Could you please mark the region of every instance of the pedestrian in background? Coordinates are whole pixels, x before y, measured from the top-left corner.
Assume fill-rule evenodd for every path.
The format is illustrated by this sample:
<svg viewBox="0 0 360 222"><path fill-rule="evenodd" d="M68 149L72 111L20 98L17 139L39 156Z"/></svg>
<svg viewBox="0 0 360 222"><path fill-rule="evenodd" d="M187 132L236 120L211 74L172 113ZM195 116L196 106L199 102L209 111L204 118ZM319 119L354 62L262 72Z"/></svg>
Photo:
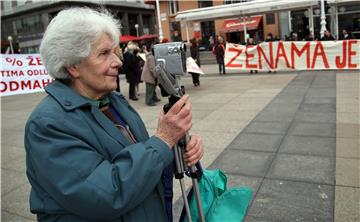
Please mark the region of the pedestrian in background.
<svg viewBox="0 0 360 222"><path fill-rule="evenodd" d="M191 56L199 67L201 66L200 62L200 58L199 47L198 47L196 39L195 38L190 41L190 52ZM197 73L194 73L190 72L191 76L192 76L192 80L195 87L200 85L199 76L201 75Z"/></svg>
<svg viewBox="0 0 360 222"><path fill-rule="evenodd" d="M267 42L273 42L274 40L272 33L268 33L265 40ZM276 71L271 70L271 66L268 72L269 73L275 73ZM292 32L291 36L293 39L294 36ZM293 41L292 39L291 41Z"/></svg>
<svg viewBox="0 0 360 222"><path fill-rule="evenodd" d="M324 33L324 35L321 39L321 41L334 41L335 39L328 30L325 30Z"/></svg>
<svg viewBox="0 0 360 222"><path fill-rule="evenodd" d="M191 127L192 112L189 97L185 94L167 113L161 112L155 136L150 137L140 116L121 95L115 92L118 69L122 64L115 50L119 42L119 22L107 11L100 12L87 8L70 8L59 12L52 20L45 31L40 47L42 60L50 76L55 80L44 88L48 95L42 100L29 117L25 127L26 171L31 186L30 201L30 211L37 215L37 221L65 222L116 221L136 222L143 221L170 221L173 213L165 210L166 201L162 174L168 166L172 166L173 156L172 148L185 134ZM185 158L186 164L193 165L203 156L202 142L198 136L192 135L186 149Z"/></svg>
<svg viewBox="0 0 360 222"><path fill-rule="evenodd" d="M137 45L132 42L129 42L125 50L124 57L124 63L123 68L126 75L126 79L129 84L129 98L132 100L138 100L137 95L136 88L137 83L138 85L140 69L139 63L139 59L137 55L138 51L137 49Z"/></svg>
<svg viewBox="0 0 360 222"><path fill-rule="evenodd" d="M214 50L216 56L216 60L219 66L219 75L223 74L224 75L226 74L224 61L225 51L225 44L224 40L222 36L218 36L218 40L214 47L215 47Z"/></svg>
<svg viewBox="0 0 360 222"><path fill-rule="evenodd" d="M256 45L256 43L255 43L253 38L251 37L247 39L247 43L248 47L250 45ZM254 73L252 72L258 73L258 70L250 70L250 74Z"/></svg>
<svg viewBox="0 0 360 222"><path fill-rule="evenodd" d="M355 39L353 35L350 33L350 35L346 29L344 29L343 28L342 33L340 37L340 40L344 40Z"/></svg>
<svg viewBox="0 0 360 222"><path fill-rule="evenodd" d="M158 102L161 100L156 96L156 91L157 81L155 73L155 58L153 54L152 53L152 49L149 53L145 48L144 51L146 54L146 59L142 72L141 80L145 82L146 92L145 97L145 101L146 105L151 106L155 106L157 101Z"/></svg>

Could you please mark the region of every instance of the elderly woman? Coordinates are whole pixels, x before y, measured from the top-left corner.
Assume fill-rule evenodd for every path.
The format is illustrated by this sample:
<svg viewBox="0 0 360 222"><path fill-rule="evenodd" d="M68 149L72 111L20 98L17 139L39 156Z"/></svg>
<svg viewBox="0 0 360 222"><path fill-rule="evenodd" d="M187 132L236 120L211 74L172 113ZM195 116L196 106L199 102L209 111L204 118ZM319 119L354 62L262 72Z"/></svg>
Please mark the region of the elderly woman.
<svg viewBox="0 0 360 222"><path fill-rule="evenodd" d="M170 218L165 209L164 187L162 173L172 163L173 157L172 147L191 127L191 104L187 96L182 97L166 114L160 113L156 135L149 137L144 125L138 114L120 94L112 91L116 89L116 75L122 64L115 52L119 39L118 23L108 12L99 12L86 8L72 8L60 12L50 23L44 35L40 48L44 64L55 81L46 87L47 97L35 108L26 125L25 136L27 175L32 187L30 198L30 210L36 214L39 221L166 221ZM195 164L203 155L202 141L194 134L186 147L185 160L189 165Z"/></svg>

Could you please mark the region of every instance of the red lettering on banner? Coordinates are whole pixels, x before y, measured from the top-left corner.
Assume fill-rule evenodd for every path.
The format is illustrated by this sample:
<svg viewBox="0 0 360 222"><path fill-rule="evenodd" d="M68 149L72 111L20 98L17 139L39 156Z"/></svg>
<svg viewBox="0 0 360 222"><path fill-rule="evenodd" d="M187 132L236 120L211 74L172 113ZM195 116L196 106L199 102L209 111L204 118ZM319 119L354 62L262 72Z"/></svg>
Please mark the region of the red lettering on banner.
<svg viewBox="0 0 360 222"><path fill-rule="evenodd" d="M41 75L46 75L48 74L46 69L42 69L44 70L29 70L27 71L27 75L31 76L34 75L34 76Z"/></svg>
<svg viewBox="0 0 360 222"><path fill-rule="evenodd" d="M7 84L5 82L1 81L0 80L1 87L0 92L2 93L6 91L7 89Z"/></svg>
<svg viewBox="0 0 360 222"><path fill-rule="evenodd" d="M318 56L321 56L322 57L325 68L329 68L329 66L327 58L325 53L324 50L322 43L319 41L317 41L316 44L314 51L314 52L311 68L313 69L314 67Z"/></svg>
<svg viewBox="0 0 360 222"><path fill-rule="evenodd" d="M43 79L42 82L42 87L45 88L45 86L46 86L52 82L52 79Z"/></svg>
<svg viewBox="0 0 360 222"><path fill-rule="evenodd" d="M347 50L347 43L348 42L344 41L342 43L342 58L343 58L340 62L340 56L336 56L335 59L336 67L340 69L345 68L346 64Z"/></svg>
<svg viewBox="0 0 360 222"><path fill-rule="evenodd" d="M295 58L295 52L299 58L300 57L304 52L306 49L306 67L309 68L310 66L310 42L308 42L299 50L294 42L291 42L291 68L294 69L295 67L295 61L294 56Z"/></svg>
<svg viewBox="0 0 360 222"><path fill-rule="evenodd" d="M270 42L268 43L269 47L269 53L270 61L265 54L265 53L261 47L261 45L259 45L257 46L258 56L258 64L260 69L262 69L262 65L261 56L262 54L265 59L265 60L270 68L271 69L275 68L274 67L273 54L273 46L272 42Z"/></svg>
<svg viewBox="0 0 360 222"><path fill-rule="evenodd" d="M24 76L24 74L22 70L1 70L1 76L4 77Z"/></svg>
<svg viewBox="0 0 360 222"><path fill-rule="evenodd" d="M288 68L291 67L290 65L287 57L286 54L284 47L283 42L279 42L278 45L277 53L276 55L275 68L277 68L279 60L280 57L284 57L284 59Z"/></svg>
<svg viewBox="0 0 360 222"><path fill-rule="evenodd" d="M352 44L356 44L357 42L357 40L349 40L347 41L348 43L348 53L349 51L348 60L348 68L357 68L357 64L352 64L351 62L351 58L352 56L356 56L356 51L352 51Z"/></svg>
<svg viewBox="0 0 360 222"><path fill-rule="evenodd" d="M236 59L242 52L242 49L231 48L230 47L228 51L231 52L237 52L237 53L226 65L226 67L240 67L238 68L242 67L242 64L233 64L233 63Z"/></svg>
<svg viewBox="0 0 360 222"><path fill-rule="evenodd" d="M31 66L37 66L42 65L42 62L40 57L38 57L34 58L33 56L29 56L26 58L28 61L28 65Z"/></svg>
<svg viewBox="0 0 360 222"><path fill-rule="evenodd" d="M5 92L8 90L11 92L19 90L33 90L45 88L46 85L50 84L53 80L51 79L42 79L41 81L39 80L33 80L35 81L27 80L25 82L25 80L17 82L18 81L11 81L7 82L1 81L0 84L0 92Z"/></svg>
<svg viewBox="0 0 360 222"><path fill-rule="evenodd" d="M254 58L255 55L253 54L249 54L248 51L249 48L253 48L253 46L251 45L247 46L246 46L245 52L246 58L246 68L251 68L249 69L254 68L256 69L257 68L257 64L249 64L249 58L250 60Z"/></svg>

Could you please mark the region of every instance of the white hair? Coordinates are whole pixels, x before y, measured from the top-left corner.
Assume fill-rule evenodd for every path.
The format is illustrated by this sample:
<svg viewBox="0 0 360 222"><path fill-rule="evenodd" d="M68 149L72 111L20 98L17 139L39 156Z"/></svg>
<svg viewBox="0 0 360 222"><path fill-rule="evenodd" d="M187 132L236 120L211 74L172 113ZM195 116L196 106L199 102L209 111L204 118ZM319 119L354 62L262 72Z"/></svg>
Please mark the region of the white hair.
<svg viewBox="0 0 360 222"><path fill-rule="evenodd" d="M120 32L119 29L119 21L114 18L109 12L103 9L100 12L89 8L77 8L71 8L60 11L56 17L49 24L44 34L40 47L40 53L44 64L50 76L56 79L72 79L65 67L71 67L84 61L89 55L95 42L105 33L118 45Z"/></svg>

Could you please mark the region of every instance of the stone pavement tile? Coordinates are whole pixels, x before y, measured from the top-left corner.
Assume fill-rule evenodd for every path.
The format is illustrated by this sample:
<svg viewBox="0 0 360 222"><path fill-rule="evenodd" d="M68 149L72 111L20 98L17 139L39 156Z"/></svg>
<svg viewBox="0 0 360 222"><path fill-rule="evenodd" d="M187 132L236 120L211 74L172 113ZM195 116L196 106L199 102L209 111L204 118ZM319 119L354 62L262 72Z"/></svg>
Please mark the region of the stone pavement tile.
<svg viewBox="0 0 360 222"><path fill-rule="evenodd" d="M211 103L200 102L198 101L193 102L192 99L190 99L192 103L192 108L193 112L198 110L202 112L211 111L216 110L220 108L225 104L214 101Z"/></svg>
<svg viewBox="0 0 360 222"><path fill-rule="evenodd" d="M260 114L258 114L254 120L255 121L270 121L268 120L279 122L291 122L293 119L295 115L295 110L294 112L290 112L282 111L263 110Z"/></svg>
<svg viewBox="0 0 360 222"><path fill-rule="evenodd" d="M306 95L306 97L331 97L335 98L336 96L336 89L334 88L315 88L313 87L309 89Z"/></svg>
<svg viewBox="0 0 360 222"><path fill-rule="evenodd" d="M278 134L285 134L288 128L290 123L286 122L274 122L256 121L252 121L247 127L244 131L244 132L249 133L259 133Z"/></svg>
<svg viewBox="0 0 360 222"><path fill-rule="evenodd" d="M340 186L336 186L335 189L335 215L334 222L356 222L360 221L360 188L344 187Z"/></svg>
<svg viewBox="0 0 360 222"><path fill-rule="evenodd" d="M16 215L17 214L8 213L7 211L3 211L2 209L1 214L2 214L1 217L1 221L8 222L21 222L36 221L36 218L32 218L32 219Z"/></svg>
<svg viewBox="0 0 360 222"><path fill-rule="evenodd" d="M231 103L231 102L221 107L224 109L229 110L244 111L253 111L257 112L262 110L265 106L267 104L263 103L241 103L243 104L237 103Z"/></svg>
<svg viewBox="0 0 360 222"><path fill-rule="evenodd" d="M306 104L331 104L335 105L336 103L336 98L326 97L305 97L303 103Z"/></svg>
<svg viewBox="0 0 360 222"><path fill-rule="evenodd" d="M358 138L345 138L337 137L336 140L336 155L337 157L354 158L360 158L360 137Z"/></svg>
<svg viewBox="0 0 360 222"><path fill-rule="evenodd" d="M296 86L292 85L294 86L288 86L283 90L281 92L282 94L291 95L302 97L305 95L308 89L308 86L304 85L305 86Z"/></svg>
<svg viewBox="0 0 360 222"><path fill-rule="evenodd" d="M314 80L311 86L311 87L316 88L335 88L336 86L336 81L334 80L326 80L318 79L318 78Z"/></svg>
<svg viewBox="0 0 360 222"><path fill-rule="evenodd" d="M299 109L300 111L315 112L336 112L336 104L334 103L305 103L301 104Z"/></svg>
<svg viewBox="0 0 360 222"><path fill-rule="evenodd" d="M295 154L308 155L323 156L327 156L331 157L335 156L335 138L325 137L300 136L293 136L287 135L281 145L280 150L279 148L279 153Z"/></svg>
<svg viewBox="0 0 360 222"><path fill-rule="evenodd" d="M26 153L24 148L21 148L13 146L9 146L3 145L5 146L1 146L1 156L2 166L5 164L21 157L23 157L25 158Z"/></svg>
<svg viewBox="0 0 360 222"><path fill-rule="evenodd" d="M288 105L298 105L302 102L303 98L299 96L295 95L290 96L290 95L285 94L281 93L279 93L271 103L270 105L282 104L285 108L287 104Z"/></svg>
<svg viewBox="0 0 360 222"><path fill-rule="evenodd" d="M232 132L238 133L247 126L250 120L248 121L239 121L233 120L235 121L227 120L218 121L216 120L202 120L197 122L193 125L192 129L194 132L199 131L210 131L227 133Z"/></svg>
<svg viewBox="0 0 360 222"><path fill-rule="evenodd" d="M214 120L221 121L225 119L230 119L236 121L247 121L251 120L256 116L257 112L249 110L250 111L242 111L232 110L228 110L224 108L220 108L208 114L203 120ZM193 113L195 112L194 110Z"/></svg>
<svg viewBox="0 0 360 222"><path fill-rule="evenodd" d="M10 192L17 189L23 185L29 183L26 176L25 172L19 172L2 168L1 171L1 179L2 177L1 184L1 193L2 197Z"/></svg>
<svg viewBox="0 0 360 222"><path fill-rule="evenodd" d="M235 138L227 148L234 149L242 150L257 151L272 152L276 152L280 145L281 141L284 136L282 135L271 134L241 133Z"/></svg>
<svg viewBox="0 0 360 222"><path fill-rule="evenodd" d="M25 217L27 221L34 220L36 219L36 216L30 212L29 204L30 184L26 184L6 195L2 196L2 209L3 209L10 213L16 214L20 216Z"/></svg>
<svg viewBox="0 0 360 222"><path fill-rule="evenodd" d="M241 133L236 137L228 147L229 148L233 149L246 150L259 151L272 152L276 152L280 145L283 135L279 135L273 134L274 135L266 134L257 134L245 133Z"/></svg>
<svg viewBox="0 0 360 222"><path fill-rule="evenodd" d="M356 187L360 188L360 159L354 158L355 159L347 158L336 158L336 185L349 186Z"/></svg>
<svg viewBox="0 0 360 222"><path fill-rule="evenodd" d="M240 132L231 132L227 133L212 131L198 131L192 130L191 129L190 134L194 133L200 136L202 139L205 151L206 153L208 148L213 148L222 151L225 149L238 134Z"/></svg>
<svg viewBox="0 0 360 222"><path fill-rule="evenodd" d="M300 111L296 113L294 120L297 122L308 122L327 123L335 123L336 121L336 114L333 112L306 112Z"/></svg>
<svg viewBox="0 0 360 222"><path fill-rule="evenodd" d="M270 164L273 157L273 154L265 152L244 151L238 150L227 149L221 153L219 157L211 164L210 169L214 169L221 168L225 173L234 174L239 174L249 176L261 177L265 176L265 174Z"/></svg>
<svg viewBox="0 0 360 222"><path fill-rule="evenodd" d="M299 108L299 104L295 103L291 103L283 104L277 103L275 102L279 99L275 98L271 103L264 108L262 112L270 111L271 112L282 112L295 113Z"/></svg>
<svg viewBox="0 0 360 222"><path fill-rule="evenodd" d="M354 101L346 100L347 101L341 100L337 100L336 108L337 112L352 112L359 113L360 109L359 107L359 103L358 103Z"/></svg>
<svg viewBox="0 0 360 222"><path fill-rule="evenodd" d="M336 115L336 119L337 123L355 123L360 124L360 116L359 112L337 112Z"/></svg>
<svg viewBox="0 0 360 222"><path fill-rule="evenodd" d="M1 146L10 146L20 148L24 147L24 129L22 128L23 129L19 129L13 130L11 129L1 130L1 138L2 138L1 142Z"/></svg>
<svg viewBox="0 0 360 222"><path fill-rule="evenodd" d="M194 97L196 96L191 97L192 104L193 103L201 102L204 103L218 103L223 104L227 103L233 99L233 98L238 96L238 94L236 93L223 93L219 92L221 93L210 93L206 95L200 96Z"/></svg>
<svg viewBox="0 0 360 222"><path fill-rule="evenodd" d="M336 127L335 123L312 123L294 122L290 128L288 134L292 135L315 136L335 137Z"/></svg>
<svg viewBox="0 0 360 222"><path fill-rule="evenodd" d="M327 184L331 185L335 183L335 178L334 174L335 166L335 162L334 158L327 157L313 156L296 155L282 154L278 154L275 159L266 177L276 179L284 179L300 181L316 183Z"/></svg>
<svg viewBox="0 0 360 222"><path fill-rule="evenodd" d="M336 126L336 137L347 138L351 138L355 139L360 137L360 124L341 123L340 123L337 123Z"/></svg>
<svg viewBox="0 0 360 222"><path fill-rule="evenodd" d="M4 169L6 169L22 173L24 173L26 172L26 168L25 163L26 163L25 156L21 156L17 158L12 160L13 161L6 161L4 164L3 162L1 168Z"/></svg>
<svg viewBox="0 0 360 222"><path fill-rule="evenodd" d="M1 115L1 119L2 129L7 129L7 130L11 129L13 130L20 129L24 129L25 127L26 122L30 114L28 111L24 111L22 110L20 111L12 111L6 112L6 117L5 115ZM2 110L4 110L4 107L2 107Z"/></svg>
<svg viewBox="0 0 360 222"><path fill-rule="evenodd" d="M333 221L333 210L334 188L331 186L312 184L307 183L265 179L256 196L251 207L248 211L248 214L244 221L249 222L257 221L276 222L301 221Z"/></svg>

